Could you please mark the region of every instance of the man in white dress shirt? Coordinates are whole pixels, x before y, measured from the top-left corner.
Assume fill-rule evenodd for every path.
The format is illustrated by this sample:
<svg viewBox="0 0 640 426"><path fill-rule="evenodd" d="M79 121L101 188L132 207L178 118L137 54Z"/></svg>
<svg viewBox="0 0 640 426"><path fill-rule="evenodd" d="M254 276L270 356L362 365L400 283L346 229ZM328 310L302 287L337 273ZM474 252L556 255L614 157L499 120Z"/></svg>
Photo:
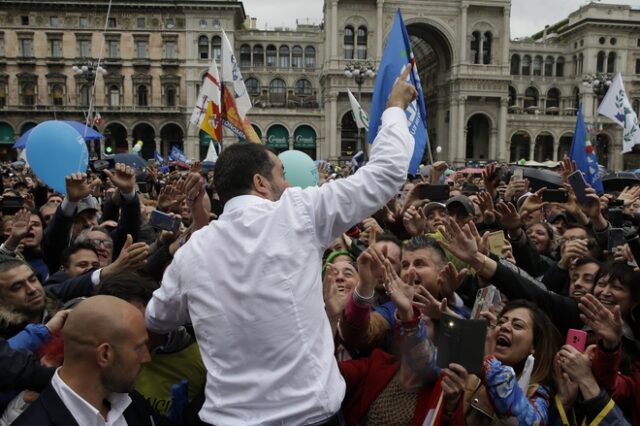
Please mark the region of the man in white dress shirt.
<svg viewBox="0 0 640 426"><path fill-rule="evenodd" d="M199 416L204 422L220 426L243 425L334 425L345 391L345 385L334 358L333 336L324 309L321 276L321 257L324 250L337 236L381 208L404 183L414 143L408 129L404 110L416 95L415 89L405 82L409 71L408 66L392 90L368 164L351 177L304 190L288 187L280 160L265 145L237 144L224 149L216 163L215 184L225 209L218 220L194 234L187 245L180 249L165 272L161 288L156 291L146 310L146 321L149 331L167 333L182 324L192 321L207 371L206 400Z"/></svg>

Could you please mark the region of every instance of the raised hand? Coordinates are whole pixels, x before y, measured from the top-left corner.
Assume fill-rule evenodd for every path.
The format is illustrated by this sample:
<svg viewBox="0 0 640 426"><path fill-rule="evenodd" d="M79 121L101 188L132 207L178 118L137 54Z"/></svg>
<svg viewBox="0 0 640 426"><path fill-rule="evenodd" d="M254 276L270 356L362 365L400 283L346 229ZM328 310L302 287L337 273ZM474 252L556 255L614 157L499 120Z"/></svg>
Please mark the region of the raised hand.
<svg viewBox="0 0 640 426"><path fill-rule="evenodd" d="M482 172L482 176L484 183L485 190L487 191L492 199L495 198L500 181L498 172L497 171L498 169L496 164L488 164Z"/></svg>
<svg viewBox="0 0 640 426"><path fill-rule="evenodd" d="M174 207L178 206L187 198L187 194L179 190L177 184L171 183L165 185L161 187L157 202L157 208L162 211L166 212L170 210Z"/></svg>
<svg viewBox="0 0 640 426"><path fill-rule="evenodd" d="M443 398L446 411L450 412L454 412L464 392L468 376L467 370L462 366L452 362L448 367L442 370L443 377L441 384L443 391Z"/></svg>
<svg viewBox="0 0 640 426"><path fill-rule="evenodd" d="M408 282L404 282L398 275L389 260L385 258L384 267L384 286L387 293L396 306L398 313L398 318L402 321L411 321L414 317L412 304L415 292L415 271L411 270L406 277Z"/></svg>
<svg viewBox="0 0 640 426"><path fill-rule="evenodd" d="M468 271L465 268L458 272L457 268L450 261L439 273L437 281L442 295L449 300L453 300L455 291L460 287L464 280Z"/></svg>
<svg viewBox="0 0 640 426"><path fill-rule="evenodd" d="M68 310L61 310L56 313L45 325L51 334L55 333L61 330L71 310L67 309Z"/></svg>
<svg viewBox="0 0 640 426"><path fill-rule="evenodd" d="M408 234L412 236L416 236L424 234L426 227L426 218L424 214L424 210L421 208L417 208L414 206L410 206L403 215L403 224Z"/></svg>
<svg viewBox="0 0 640 426"><path fill-rule="evenodd" d="M345 291L339 291L335 281L337 273L335 268L332 264L328 264L323 283L323 295L325 303L325 310L329 318L334 319L340 316L345 308L351 294Z"/></svg>
<svg viewBox="0 0 640 426"><path fill-rule="evenodd" d="M495 222L496 217L494 212L495 208L493 200L493 196L488 191L484 191L477 194L479 203L480 210L483 216L483 222L487 224Z"/></svg>
<svg viewBox="0 0 640 426"><path fill-rule="evenodd" d="M448 164L444 161L437 161L431 166L430 171L429 182L435 185L440 184L440 180L443 174L446 170L448 168Z"/></svg>
<svg viewBox="0 0 640 426"><path fill-rule="evenodd" d="M148 245L143 242L133 243L133 237L128 233L126 241L118 257L114 262L102 269L101 277L117 272L125 270L136 271L144 267L149 253Z"/></svg>
<svg viewBox="0 0 640 426"><path fill-rule="evenodd" d="M625 187L618 197L619 200L623 200L625 206L631 204L640 198L640 185L629 187Z"/></svg>
<svg viewBox="0 0 640 426"><path fill-rule="evenodd" d="M560 174L564 183L569 185L568 176L577 170L576 163L568 158L565 158L561 161L560 166Z"/></svg>
<svg viewBox="0 0 640 426"><path fill-rule="evenodd" d="M562 255L558 263L561 268L567 270L575 260L589 255L588 244L585 240L578 239L576 240L568 241L565 246L562 252Z"/></svg>
<svg viewBox="0 0 640 426"><path fill-rule="evenodd" d="M102 171L105 173L112 184L119 189L122 194L129 194L134 191L136 182L135 171L133 168L122 163L116 163L114 172L107 170Z"/></svg>
<svg viewBox="0 0 640 426"><path fill-rule="evenodd" d="M398 79L395 83L388 98L386 106L387 108L394 107L399 107L404 110L408 107L409 104L415 100L417 96L417 92L414 86L406 81L409 76L412 69L412 64L407 64L403 69Z"/></svg>
<svg viewBox="0 0 640 426"><path fill-rule="evenodd" d="M463 262L470 263L478 252L478 245L474 236L470 228L471 224L465 224L462 228L453 220L446 217L444 227L439 228L445 239L445 240L439 242L443 247Z"/></svg>
<svg viewBox="0 0 640 426"><path fill-rule="evenodd" d="M554 358L553 367L553 378L556 385L557 393L565 409L571 407L579 391L579 385L573 382L567 373L562 370L560 353L557 353Z"/></svg>
<svg viewBox="0 0 640 426"><path fill-rule="evenodd" d="M15 250L25 236L31 231L31 227L30 222L31 214L29 210L25 209L20 209L14 216L13 223L11 227L11 232L9 237L5 243L5 246L10 250Z"/></svg>
<svg viewBox="0 0 640 426"><path fill-rule="evenodd" d="M382 228L375 219L371 217L368 217L361 221L364 228L364 232L359 235L359 239L365 243L368 243L369 239L371 238L372 234L379 234L383 232ZM375 242L375 236L374 239Z"/></svg>
<svg viewBox="0 0 640 426"><path fill-rule="evenodd" d="M524 217L527 213L520 214L512 203L499 203L496 207L495 212L498 219L507 230L512 233L523 227L524 221Z"/></svg>
<svg viewBox="0 0 640 426"><path fill-rule="evenodd" d="M542 195L546 189L546 187L540 189L528 197L526 199L523 203L518 213L530 213L538 210L542 208L546 203L542 201Z"/></svg>
<svg viewBox="0 0 640 426"><path fill-rule="evenodd" d="M66 192L67 197L70 202L76 203L90 195L92 191L92 189L87 180L87 175L84 173L75 173L65 178Z"/></svg>
<svg viewBox="0 0 640 426"><path fill-rule="evenodd" d="M369 248L364 251L357 259L358 269L360 281L357 287L359 294L364 297L368 297L373 294L376 284L384 280L384 264L385 258L383 253L375 247L376 239L375 233L369 239Z"/></svg>
<svg viewBox="0 0 640 426"><path fill-rule="evenodd" d="M439 320L443 313L447 312L447 299L444 298L440 301L435 298L427 289L421 286L416 286L413 305L418 307L422 314L434 320Z"/></svg>
<svg viewBox="0 0 640 426"><path fill-rule="evenodd" d="M616 349L622 340L623 324L620 307L616 305L611 311L603 305L596 297L591 294L587 294L581 298L579 305L581 320L595 332L602 340L605 347L609 349Z"/></svg>

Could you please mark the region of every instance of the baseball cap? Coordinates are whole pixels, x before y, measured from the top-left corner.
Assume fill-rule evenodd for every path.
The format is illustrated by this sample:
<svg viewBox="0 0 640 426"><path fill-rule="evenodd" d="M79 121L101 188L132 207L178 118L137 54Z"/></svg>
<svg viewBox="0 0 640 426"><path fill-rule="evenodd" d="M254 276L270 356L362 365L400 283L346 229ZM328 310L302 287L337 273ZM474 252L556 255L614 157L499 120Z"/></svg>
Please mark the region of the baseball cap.
<svg viewBox="0 0 640 426"><path fill-rule="evenodd" d="M448 211L452 206L457 205L461 205L469 216L473 216L475 212L475 209L472 202L468 197L463 195L458 195L460 196L455 196L451 198L446 202L446 207Z"/></svg>
<svg viewBox="0 0 640 426"><path fill-rule="evenodd" d="M76 214L79 214L85 211L92 210L98 211L97 207L98 203L96 198L92 196L90 196L80 200L77 204L77 210Z"/></svg>
<svg viewBox="0 0 640 426"><path fill-rule="evenodd" d="M432 211L436 209L446 209L446 205L442 203L436 202L430 202L424 206L423 211L425 216L426 216Z"/></svg>

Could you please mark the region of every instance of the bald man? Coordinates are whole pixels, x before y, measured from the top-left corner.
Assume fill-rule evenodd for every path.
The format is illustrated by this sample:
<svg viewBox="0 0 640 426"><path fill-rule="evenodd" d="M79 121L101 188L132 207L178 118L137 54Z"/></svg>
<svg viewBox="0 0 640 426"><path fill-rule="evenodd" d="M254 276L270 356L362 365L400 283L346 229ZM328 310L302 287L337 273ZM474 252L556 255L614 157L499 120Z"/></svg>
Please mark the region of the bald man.
<svg viewBox="0 0 640 426"><path fill-rule="evenodd" d="M64 342L64 363L55 373L49 386L44 389L38 400L17 419L14 425L106 425L113 426L136 425L156 425L164 423L152 410L142 396L131 391L142 364L151 360L147 348L147 335L143 315L133 305L112 296L94 296L83 301L72 310L62 330Z"/></svg>

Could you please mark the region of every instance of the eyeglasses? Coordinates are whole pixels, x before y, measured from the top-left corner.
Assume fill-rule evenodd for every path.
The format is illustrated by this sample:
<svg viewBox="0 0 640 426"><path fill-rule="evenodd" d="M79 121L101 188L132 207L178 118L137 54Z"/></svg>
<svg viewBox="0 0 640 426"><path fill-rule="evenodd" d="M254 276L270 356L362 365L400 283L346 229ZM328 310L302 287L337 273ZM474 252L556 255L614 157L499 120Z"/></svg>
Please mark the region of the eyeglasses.
<svg viewBox="0 0 640 426"><path fill-rule="evenodd" d="M96 247L96 248L101 246L102 245L103 247L108 249L113 247L113 241L109 240L95 239L90 239L88 240L87 240L90 244Z"/></svg>

